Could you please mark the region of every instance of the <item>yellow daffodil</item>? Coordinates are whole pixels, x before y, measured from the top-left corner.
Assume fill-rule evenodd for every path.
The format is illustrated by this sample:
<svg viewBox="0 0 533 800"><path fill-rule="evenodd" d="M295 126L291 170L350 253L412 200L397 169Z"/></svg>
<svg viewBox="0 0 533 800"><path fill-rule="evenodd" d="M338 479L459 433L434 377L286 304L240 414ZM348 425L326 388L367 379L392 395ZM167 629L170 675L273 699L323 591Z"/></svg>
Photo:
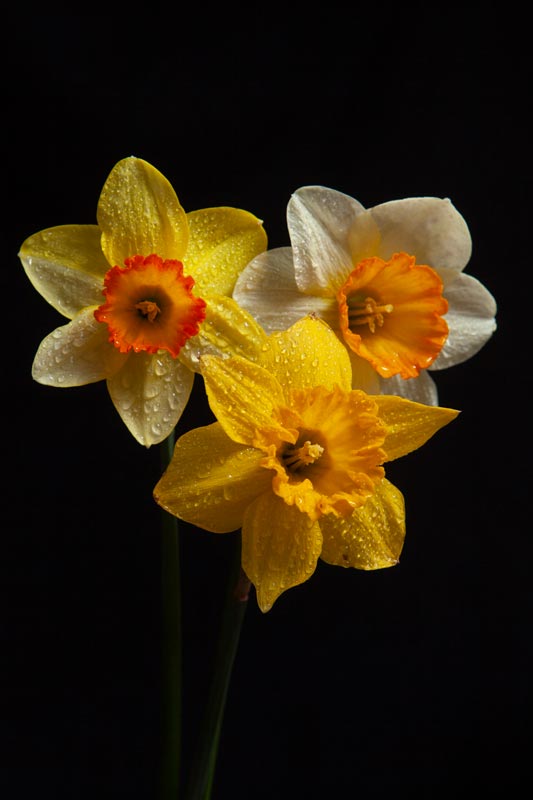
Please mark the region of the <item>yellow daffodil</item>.
<svg viewBox="0 0 533 800"><path fill-rule="evenodd" d="M494 333L496 306L493 297L477 280L463 271L471 256L471 240L467 224L449 200L431 197L411 198L389 202L367 209L350 196L325 187L308 185L297 190L288 202L287 217L291 246L272 249L257 256L238 277L233 296L269 332L287 328L306 313L314 313L326 320L346 345L352 364L354 386L373 394L388 393L435 405L438 401L437 390L427 370L437 370L457 364L473 356Z"/></svg>
<svg viewBox="0 0 533 800"><path fill-rule="evenodd" d="M346 350L327 323L307 316L287 330L269 336L256 363L238 356L224 360L210 355L201 360L208 400L218 422L186 432L177 442L171 463L155 488L154 497L160 505L174 515L211 532L230 532L242 527L242 566L256 588L259 607L267 612L282 592L309 579L320 557L331 564L369 570L397 564L406 531L402 493L385 478L383 464L416 449L458 414L454 410L416 403L397 396L373 395L352 388L351 364Z"/></svg>
<svg viewBox="0 0 533 800"><path fill-rule="evenodd" d="M54 308L72 321L45 337L35 356L32 373L37 382L58 387L78 386L105 379L113 403L133 436L146 447L161 441L173 430L188 400L202 353L253 355L265 334L230 296L240 270L267 245L261 221L246 211L227 207L210 208L186 213L167 179L150 164L132 156L117 163L106 180L98 202L97 225L65 225L43 230L23 242L19 257L32 284Z"/></svg>

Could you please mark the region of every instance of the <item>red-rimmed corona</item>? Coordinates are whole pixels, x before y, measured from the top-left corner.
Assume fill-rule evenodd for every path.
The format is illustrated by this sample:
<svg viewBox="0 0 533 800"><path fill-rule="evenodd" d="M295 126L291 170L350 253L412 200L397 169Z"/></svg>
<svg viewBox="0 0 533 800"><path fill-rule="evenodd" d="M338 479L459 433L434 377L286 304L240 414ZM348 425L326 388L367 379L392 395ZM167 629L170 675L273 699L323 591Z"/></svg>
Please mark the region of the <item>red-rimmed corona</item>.
<svg viewBox="0 0 533 800"><path fill-rule="evenodd" d="M156 253L145 257L139 254L125 260L125 268L115 266L106 273L103 292L107 301L93 313L97 321L107 324L109 331L109 340L121 353L145 351L154 354L161 350L168 351L175 359L187 340L198 333L200 324L205 318L206 301L193 295L194 279L183 274L183 265L179 260L161 259Z"/></svg>
<svg viewBox="0 0 533 800"><path fill-rule="evenodd" d="M142 159L130 157L118 162L108 175L97 204L97 225L63 225L41 231L24 240L19 256L31 283L56 310L69 320L42 340L32 366L32 376L38 383L64 388L105 380L113 404L136 441L148 447L163 441L173 431L188 401L203 353L254 355L267 334L231 297L237 276L251 259L266 249L267 240L261 221L249 212L225 206L185 212L171 184L158 170Z"/></svg>

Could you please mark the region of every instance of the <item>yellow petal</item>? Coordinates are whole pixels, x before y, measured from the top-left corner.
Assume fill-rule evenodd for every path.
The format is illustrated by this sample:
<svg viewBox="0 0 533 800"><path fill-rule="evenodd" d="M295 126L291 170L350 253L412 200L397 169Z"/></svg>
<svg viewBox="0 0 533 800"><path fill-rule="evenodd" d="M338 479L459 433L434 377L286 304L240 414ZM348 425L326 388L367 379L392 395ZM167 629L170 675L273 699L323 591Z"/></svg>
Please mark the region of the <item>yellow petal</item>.
<svg viewBox="0 0 533 800"><path fill-rule="evenodd" d="M170 434L181 416L191 393L194 378L194 374L177 359L173 358L168 352L162 351L152 356L146 352L130 353L121 370L115 373L107 382L108 389L114 405L127 427L138 442L148 447L161 442Z"/></svg>
<svg viewBox="0 0 533 800"><path fill-rule="evenodd" d="M65 316L72 319L82 308L102 303L103 278L109 267L101 249L99 228L95 225L66 225L43 230L25 240L21 248L19 255L26 273L35 288L55 309Z"/></svg>
<svg viewBox="0 0 533 800"><path fill-rule="evenodd" d="M282 385L288 389L305 389L320 385L330 390L336 385L345 390L351 390L351 369L350 360L346 348L339 340L330 327L321 319L309 316L296 323L287 330L270 335L268 345L261 357L261 364L276 376Z"/></svg>
<svg viewBox="0 0 533 800"><path fill-rule="evenodd" d="M180 357L193 371L200 371L200 358L205 355L215 355L220 357L237 355L254 361L258 360L266 343L267 337L265 332L250 314L239 306L232 298L219 295L210 295L203 298L207 301L205 321L200 325L198 334L190 338L180 352Z"/></svg>
<svg viewBox="0 0 533 800"><path fill-rule="evenodd" d="M263 455L260 451L237 444L226 435L218 422L208 426L195 429L184 434L177 442L172 460L154 490L154 498L158 504L177 517L211 532L220 533L232 531L241 527L246 508L259 494L267 490L271 482L271 473L258 465Z"/></svg>
<svg viewBox="0 0 533 800"><path fill-rule="evenodd" d="M131 157L121 160L112 170L103 188L98 204L98 223L102 231L102 248L111 266L122 266L126 258L136 255L148 256L155 253L163 259L183 260L188 245L188 227L187 218L170 183L157 169L141 159Z"/></svg>
<svg viewBox="0 0 533 800"><path fill-rule="evenodd" d="M369 362L364 359L351 350L351 348L346 348L350 359L352 371L352 388L356 389L360 389L364 391L368 394L379 394L381 380L376 372Z"/></svg>
<svg viewBox="0 0 533 800"><path fill-rule="evenodd" d="M387 480L383 479L365 505L346 518L338 518L331 515L323 516L319 521L323 536L322 559L330 564L367 570L372 570L393 566L398 562L405 536L405 517L403 496L399 490Z"/></svg>
<svg viewBox="0 0 533 800"><path fill-rule="evenodd" d="M269 492L265 492L250 505L245 513L242 531L242 563L244 571L256 588L258 605L264 613L268 611L276 600L284 591L305 581L314 573L322 544L322 537L318 523L310 521L309 517L293 507L288 507L281 499Z"/></svg>
<svg viewBox="0 0 533 800"><path fill-rule="evenodd" d="M197 293L211 293L231 295L237 278L246 265L257 255L267 248L267 237L261 221L247 211L226 207L215 207L187 213L189 228L189 242L185 262L185 271L195 278Z"/></svg>
<svg viewBox="0 0 533 800"><path fill-rule="evenodd" d="M276 412L279 407L285 405L285 400L281 386L275 378L263 368L245 359L237 357L226 359L207 356L202 359L201 365L210 407L226 432L236 442L253 446L256 439L257 433L277 435L282 441L295 441L295 432L291 433L284 428Z"/></svg>
<svg viewBox="0 0 533 800"><path fill-rule="evenodd" d="M387 461L391 461L408 453L420 447L440 429L457 417L460 412L453 409L436 406L429 406L411 401L404 398L391 395L378 395L373 398L378 405L380 419L386 424L387 432L383 446L387 454Z"/></svg>

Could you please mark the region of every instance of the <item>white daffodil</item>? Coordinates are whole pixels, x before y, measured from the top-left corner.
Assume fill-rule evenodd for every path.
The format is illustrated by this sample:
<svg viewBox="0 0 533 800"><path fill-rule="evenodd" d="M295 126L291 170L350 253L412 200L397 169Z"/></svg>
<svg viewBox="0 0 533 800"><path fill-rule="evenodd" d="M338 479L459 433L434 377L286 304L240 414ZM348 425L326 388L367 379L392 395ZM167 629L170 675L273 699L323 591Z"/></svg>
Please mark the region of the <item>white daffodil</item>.
<svg viewBox="0 0 533 800"><path fill-rule="evenodd" d="M477 280L463 271L471 256L471 239L467 224L449 200L431 197L409 198L384 203L368 209L346 194L319 185L298 188L288 203L287 220L291 246L268 250L255 257L239 275L232 297L269 333L287 329L307 313L323 318L346 345L352 362L353 386L374 394L395 394L427 404L438 404L437 388L427 371L442 369L463 362L479 351L495 330L496 302L488 290Z"/></svg>

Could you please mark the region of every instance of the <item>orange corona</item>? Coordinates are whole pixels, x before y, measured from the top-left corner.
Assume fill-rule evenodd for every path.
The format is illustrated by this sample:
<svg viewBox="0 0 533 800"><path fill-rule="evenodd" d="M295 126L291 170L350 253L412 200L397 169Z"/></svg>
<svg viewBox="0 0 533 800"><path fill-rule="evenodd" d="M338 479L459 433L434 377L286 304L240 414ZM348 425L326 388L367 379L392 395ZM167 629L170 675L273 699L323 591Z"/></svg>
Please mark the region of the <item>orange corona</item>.
<svg viewBox="0 0 533 800"><path fill-rule="evenodd" d="M184 276L182 262L175 260L164 260L154 253L146 257L139 254L125 260L125 267L114 266L106 273L103 292L107 301L94 312L96 321L107 324L109 331L109 341L123 353L144 351L153 354L163 349L176 358L187 340L198 333L200 324L205 317L206 301L191 294L195 281L189 276Z"/></svg>
<svg viewBox="0 0 533 800"><path fill-rule="evenodd" d="M272 490L289 505L294 505L314 520L327 513L345 517L364 504L384 475L382 464L387 458L382 446L385 438L385 428L379 419L377 406L372 399L360 391L327 390L323 387L314 387L308 390L290 390L292 422L296 423L292 443L268 444L268 435L262 448L266 454L260 465L274 471ZM285 416L280 409L280 419Z"/></svg>
<svg viewBox="0 0 533 800"><path fill-rule="evenodd" d="M444 345L448 334L448 326L443 317L448 308L447 300L442 296L443 286L441 279L430 266L416 264L414 256L398 252L387 261L378 257L370 257L358 263L337 295L341 332L347 344L353 352L370 362L381 377L386 378L398 374L403 378L417 377L421 370L431 365Z"/></svg>

